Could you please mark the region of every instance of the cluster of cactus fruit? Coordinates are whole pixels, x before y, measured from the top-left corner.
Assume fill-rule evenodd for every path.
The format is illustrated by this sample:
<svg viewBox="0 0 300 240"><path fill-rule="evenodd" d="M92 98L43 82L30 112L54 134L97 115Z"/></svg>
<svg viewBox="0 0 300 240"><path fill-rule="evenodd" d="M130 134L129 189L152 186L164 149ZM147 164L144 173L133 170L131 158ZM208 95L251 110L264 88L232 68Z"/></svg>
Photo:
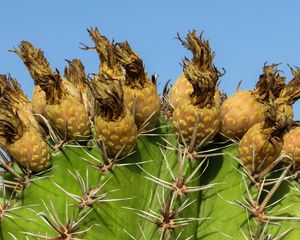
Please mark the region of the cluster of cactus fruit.
<svg viewBox="0 0 300 240"><path fill-rule="evenodd" d="M278 68L278 64L265 65L254 90L237 90L230 98L219 91L219 80L225 72L221 73L213 63L215 55L208 41L197 35L196 31L189 32L185 39L178 37L183 46L192 52L193 58L183 60L183 73L170 89L166 83L162 96L157 93L157 75L149 77L142 60L127 42L114 43L100 34L97 28L90 28L88 32L95 46L82 45L83 50L96 50L100 60L99 72L87 75L80 59L68 60L63 77L58 70L52 70L42 51L27 41L22 41L18 48L11 50L21 58L35 83L32 100L28 99L17 81L9 75L0 75L0 162L1 166L0 239L8 240L31 239L67 240L76 239L239 239L263 240L296 239L300 236L300 189L298 172L300 168L300 126L293 118L293 105L300 97L300 70L291 68L293 79L287 83Z"/></svg>

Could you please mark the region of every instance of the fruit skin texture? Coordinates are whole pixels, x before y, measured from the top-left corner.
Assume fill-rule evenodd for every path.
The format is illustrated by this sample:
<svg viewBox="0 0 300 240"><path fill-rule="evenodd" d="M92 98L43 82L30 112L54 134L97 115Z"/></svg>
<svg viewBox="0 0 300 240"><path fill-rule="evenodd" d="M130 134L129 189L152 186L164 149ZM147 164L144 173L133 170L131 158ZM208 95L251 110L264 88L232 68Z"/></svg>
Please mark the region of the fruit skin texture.
<svg viewBox="0 0 300 240"><path fill-rule="evenodd" d="M294 161L294 165L296 169L299 169L300 159L300 127L295 127L286 134L284 135L283 139L284 143L283 145L282 154L284 154L288 156Z"/></svg>
<svg viewBox="0 0 300 240"><path fill-rule="evenodd" d="M28 126L33 126L36 130L42 133L44 133L43 132L42 128L41 128L33 114L32 105L31 103L27 103L27 104L20 105L18 111L17 109L16 113L20 119L24 124L25 126L30 127Z"/></svg>
<svg viewBox="0 0 300 240"><path fill-rule="evenodd" d="M42 90L40 86L36 85L34 88L32 95L32 108L34 113L39 114L43 114L46 104L46 93Z"/></svg>
<svg viewBox="0 0 300 240"><path fill-rule="evenodd" d="M227 98L221 106L220 111L221 124L220 128L220 132L226 136L230 138L236 138L241 139L248 129L257 123L263 122L265 119L265 115L266 107L255 99L250 91L244 90L242 91L238 91L231 96Z"/></svg>
<svg viewBox="0 0 300 240"><path fill-rule="evenodd" d="M77 99L73 97L69 96L63 99L62 99L60 104L52 104L54 105L47 104L45 108L45 115L62 134L66 131L67 137L71 139L80 140L85 138L89 133L90 125L90 121L87 113L83 104Z"/></svg>
<svg viewBox="0 0 300 240"><path fill-rule="evenodd" d="M43 115L45 113L44 111L47 103L46 99L46 95L45 91L43 91L39 85L35 85L32 96L32 108L34 113ZM74 87L71 82L64 78L62 78L62 83L63 87L68 93L68 94L77 99L81 102L81 105L83 103L82 100L79 90Z"/></svg>
<svg viewBox="0 0 300 240"><path fill-rule="evenodd" d="M28 168L34 172L39 172L45 170L51 166L50 155L48 152L48 148L47 144L44 140L41 135L34 127L29 127L24 133L22 137L13 143L8 145L7 148L10 153L24 168Z"/></svg>
<svg viewBox="0 0 300 240"><path fill-rule="evenodd" d="M146 120L150 123L146 127L146 129L150 129L154 127L158 118L160 114L160 110L161 106L160 102L160 98L157 92L155 85L150 82L147 82L144 87L145 88L140 89L134 88L128 87L130 86L123 85L124 97L124 105L128 107L129 109L133 109L134 98L135 100L135 118L136 124L139 129Z"/></svg>
<svg viewBox="0 0 300 240"><path fill-rule="evenodd" d="M118 119L117 121L107 120L99 115L96 115L94 120L95 128L95 137L97 141L105 141L107 149L108 157L113 157L117 155L120 150L124 147L124 148L120 154L120 156L124 156L130 153L134 147L136 142L137 131L137 127L135 123L134 118L130 111L126 109L124 117Z"/></svg>
<svg viewBox="0 0 300 240"><path fill-rule="evenodd" d="M192 84L189 83L183 72L183 74L179 76L179 78L175 81L174 85L173 85L169 95L169 100L173 108L176 109L180 104L182 101L186 101L187 98L188 100L191 94L192 94L193 90ZM218 87L216 87L216 89L214 97L216 107L219 108L221 104L221 96Z"/></svg>
<svg viewBox="0 0 300 240"><path fill-rule="evenodd" d="M192 86L187 79L183 72L183 74L179 76L179 77L175 82L170 92L169 97L170 102L174 108L175 109L177 108L181 101L182 101L185 99L188 99L190 95L191 95L193 91L193 87ZM185 98L183 99L181 98Z"/></svg>
<svg viewBox="0 0 300 240"><path fill-rule="evenodd" d="M192 134L194 129L197 117L199 117L199 122L197 132L196 145L200 144L205 138L205 142L211 141L218 132L220 122L218 109L214 106L210 108L206 107L207 108L201 108L195 106L190 102L183 104L179 105L177 109L174 111L172 120L174 125L176 134L179 135L179 131L181 131L183 138L188 145L191 141Z"/></svg>
<svg viewBox="0 0 300 240"><path fill-rule="evenodd" d="M280 154L282 147L282 142L276 140L270 136L268 129L264 129L264 122L260 123L257 123L250 128L239 142L238 153L240 160L249 171L254 173L258 173L262 171L268 167L271 163L275 161ZM254 169L252 168L254 164Z"/></svg>

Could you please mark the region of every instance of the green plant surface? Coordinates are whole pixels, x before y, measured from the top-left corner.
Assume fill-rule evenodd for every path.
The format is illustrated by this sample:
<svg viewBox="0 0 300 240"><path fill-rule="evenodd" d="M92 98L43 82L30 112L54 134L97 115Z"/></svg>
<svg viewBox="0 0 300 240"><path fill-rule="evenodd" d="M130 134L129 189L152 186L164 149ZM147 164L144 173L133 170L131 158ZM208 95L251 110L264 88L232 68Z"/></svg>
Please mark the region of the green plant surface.
<svg viewBox="0 0 300 240"><path fill-rule="evenodd" d="M259 222L254 216L241 205L249 201L249 193L254 200L257 195L258 189L252 185L237 160L237 145L223 146L222 150L215 151L220 156L208 157L203 156L197 159L189 159L185 148L179 144L176 136L173 132L169 122L161 120L159 127L156 131L139 137L136 147L133 153L117 162L111 171L104 174L100 171L99 166L102 161L101 153L96 145L92 147L80 146L74 143L70 143L61 150L52 154L52 167L48 170L41 174L31 176L27 185L17 196L14 203L7 212L8 216L4 216L0 224L1 239L25 239L51 239L59 235L52 226L61 223L63 227L70 225L76 226L73 231L73 238L84 239L209 239L281 239L282 234L287 233L283 239L293 240L300 234L299 223L294 218L300 216L299 183L292 179L288 179L283 181L273 195L264 212L267 216L291 217L290 221L283 220L274 222L273 220ZM159 227L158 223L170 199L172 199L172 206L170 210L177 210L184 206L183 210L176 213L175 220L179 223L172 231ZM79 202L74 199L75 194L80 200L83 196L78 176L89 190L101 187L98 192L99 200L90 206L79 208ZM181 175L184 180L192 176L186 187L203 188L203 190L191 192L179 196L173 188L168 188L165 183L174 184ZM267 175L266 179L272 179L278 180L284 170L281 169ZM260 203L262 202L274 184L270 184L262 193ZM214 150L215 145L210 145L203 150ZM4 178L12 180L12 176L8 174Z"/></svg>
<svg viewBox="0 0 300 240"><path fill-rule="evenodd" d="M61 152L52 154L52 168L39 176L33 176L30 182L22 193L22 203L24 207L15 211L14 214L19 215L23 215L24 211L28 211L27 206L34 206L30 215L35 221L44 223L41 218L36 214L43 213L47 215L46 206L49 210L49 214L53 214L54 209L59 219L66 219L66 208L68 207L69 216L74 211L74 217L79 213L75 206L79 204L66 194L66 192L80 196L82 195L78 181L73 176L76 172L82 177L85 182L88 180L90 188L98 187L103 185L100 192L108 194L99 203L95 203L90 209L84 209L81 214L82 215L90 210L92 211L83 220L78 231L82 231L92 226L94 226L84 234L84 239L93 239L100 236L104 239L123 238L128 238L128 233L137 236L141 234L138 226L147 226L150 224L144 224L145 220L137 215L133 209L146 209L149 204L153 201L152 195L157 185L145 178L149 172L152 176L159 176L162 162L162 156L158 142L162 147L164 143L159 136L150 136L148 137L140 137L136 147L134 153L117 163L114 167L112 172L109 172L104 175L100 173L100 170L94 168L87 162L94 158L101 161L100 153L96 147L91 150L84 147L75 146L67 146L63 148ZM17 224L10 218L5 218L0 225L6 230L2 232L4 240L10 238L9 233L13 233L17 239L25 239L23 232L34 233L44 235L48 234L49 236L54 233L49 226L39 227L35 227L31 221L27 221L26 224Z"/></svg>

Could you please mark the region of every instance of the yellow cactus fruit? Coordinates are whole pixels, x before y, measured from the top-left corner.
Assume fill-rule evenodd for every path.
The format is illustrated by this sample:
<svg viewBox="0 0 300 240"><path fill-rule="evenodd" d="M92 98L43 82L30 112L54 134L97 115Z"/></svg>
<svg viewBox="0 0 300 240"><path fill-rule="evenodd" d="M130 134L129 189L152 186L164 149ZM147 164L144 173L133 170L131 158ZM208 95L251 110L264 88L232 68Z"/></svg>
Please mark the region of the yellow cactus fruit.
<svg viewBox="0 0 300 240"><path fill-rule="evenodd" d="M101 73L102 77L109 79L113 79L117 80L122 81L125 79L124 70L120 65L118 61L116 56L113 51L114 46L105 36L101 35L98 29L99 28L91 28L87 30L91 38L94 42L95 43L95 47L90 48L92 47L85 46L83 49L87 50L92 49L97 51L100 60L99 73ZM98 106L98 102L94 97L92 93L91 95L90 101L91 103L91 118L92 120L95 116L97 111Z"/></svg>
<svg viewBox="0 0 300 240"><path fill-rule="evenodd" d="M95 133L95 137L98 142L103 141L107 149L107 155L112 158L116 156L124 156L130 153L135 146L137 135L137 128L132 114L124 105L124 95L121 84L119 80L103 78L102 74L96 74L93 81L88 82L88 83L95 98L98 103L98 111L97 111L94 119Z"/></svg>
<svg viewBox="0 0 300 240"><path fill-rule="evenodd" d="M26 126L31 126L35 127L37 131L42 131L42 130L39 125L33 114L33 112L31 103L27 97L22 90L17 80L8 75L0 75L0 97L8 101L11 106L14 113L18 115L18 116L25 125Z"/></svg>
<svg viewBox="0 0 300 240"><path fill-rule="evenodd" d="M216 107L208 108L202 108L196 107L191 103L181 104L174 112L173 117L173 124L178 135L180 130L186 143L191 143L193 131L196 126L197 128L197 133L196 144L198 144L202 141L208 142L212 140L216 134L219 128L219 113ZM199 123L196 125L197 117Z"/></svg>
<svg viewBox="0 0 300 240"><path fill-rule="evenodd" d="M291 159L294 163L294 169L297 170L299 169L300 165L300 127L298 126L293 128L289 131L289 132L285 134L283 138L283 142L284 142L282 150L282 154L286 155L291 158ZM292 162L290 161L285 161L288 162Z"/></svg>
<svg viewBox="0 0 300 240"><path fill-rule="evenodd" d="M16 49L14 50L21 58L28 69L36 85L40 87L41 90L45 92L46 100L46 106L39 106L34 109L43 109L42 113L55 127L58 130L62 137L65 137L69 140L81 140L86 139L90 132L90 122L88 114L82 102L79 90L68 80L64 80L57 71L53 72L51 69L49 64L40 49L35 48L31 43L22 41L20 45L20 49Z"/></svg>
<svg viewBox="0 0 300 240"><path fill-rule="evenodd" d="M133 108L133 104L135 104L135 120L138 128L145 127L146 130L154 127L160 114L160 110L161 104L160 99L155 83L150 80L148 75L145 71L143 61L130 46L127 41L121 43L117 43L117 47L115 52L121 65L126 70L126 75L123 88L124 90L124 100L125 106L127 106L131 109Z"/></svg>
<svg viewBox="0 0 300 240"><path fill-rule="evenodd" d="M218 131L219 129L219 112L214 99L217 82L221 75L220 73L213 64L214 53L211 51L208 40L203 40L201 34L199 38L194 30L188 34L186 42L181 39L182 44L192 51L194 56L193 60L185 59L184 64L184 73L186 78L192 86L193 90L189 97L184 101L179 102L179 103L173 114L172 121L177 135L182 135L185 142L189 145L203 145L212 140Z"/></svg>
<svg viewBox="0 0 300 240"><path fill-rule="evenodd" d="M16 161L22 166L29 169L34 172L39 172L45 170L51 166L50 156L48 146L47 144L35 127L24 124L21 120L13 111L13 110L8 102L1 101L0 104L1 105L0 112L0 147L6 150L9 154L13 156Z"/></svg>
<svg viewBox="0 0 300 240"><path fill-rule="evenodd" d="M226 136L230 138L237 139L241 139L242 137L247 131L250 128L255 124L264 121L265 117L266 106L259 102L255 99L250 91L246 90L241 90L243 91L238 91L233 95L227 98L224 102L220 109L221 127L220 132Z"/></svg>
<svg viewBox="0 0 300 240"><path fill-rule="evenodd" d="M254 174L258 174L264 170L274 162L279 155L281 151L282 145L282 141L272 140L270 130L268 129L264 129L264 122L254 124L249 130L248 130L239 143L239 158L240 160L248 170Z"/></svg>
<svg viewBox="0 0 300 240"><path fill-rule="evenodd" d="M293 78L280 92L280 93L277 99L275 99L274 104L275 102L278 106L278 111L281 113L278 115L285 119L287 119L289 125L293 125L293 121L294 113L292 105L300 98L300 69L297 68L296 70L292 68L291 67L291 71L294 77Z"/></svg>
<svg viewBox="0 0 300 240"><path fill-rule="evenodd" d="M175 109L178 107L178 104L183 101L186 101L187 98L188 100L193 91L193 87L192 86L187 79L183 72L183 74L179 76L179 77L175 82L170 91L168 98L172 108Z"/></svg>
<svg viewBox="0 0 300 240"><path fill-rule="evenodd" d="M68 139L82 140L86 139L90 132L90 121L87 113L85 109L84 105L75 98L70 96L66 96L60 101L56 103L52 104L47 104L45 108L45 114L46 118L50 120L64 137L63 133L67 135Z"/></svg>
<svg viewBox="0 0 300 240"><path fill-rule="evenodd" d="M276 116L279 114L278 109L278 105L274 104L271 104L265 114L266 118L264 122L257 123L252 126L244 135L240 141L238 146L239 158L245 167L254 175L270 170L272 165L279 156L281 152L283 144L282 138L288 126L288 122Z"/></svg>
<svg viewBox="0 0 300 240"><path fill-rule="evenodd" d="M94 49L96 50L99 56L100 60L100 64L99 73L105 78L111 79L116 79L122 81L125 79L124 72L118 61L116 56L113 51L114 46L105 36L101 35L98 29L99 28L90 28L92 29L88 29L89 34L92 40L94 41L95 45ZM87 49L91 49L88 47L84 48Z"/></svg>
<svg viewBox="0 0 300 240"><path fill-rule="evenodd" d="M2 97L0 97L0 143L0 147L3 148L10 142L18 140L23 133L25 128L25 125L21 122L20 118L18 118L9 104L7 100L6 100Z"/></svg>
<svg viewBox="0 0 300 240"><path fill-rule="evenodd" d="M125 74L113 50L114 47L106 37L100 35L99 30L97 28L88 30L90 36L95 43L95 48L100 58L100 70L99 74L96 74L93 81L88 81L86 82L90 88L95 99L97 108L95 114L94 120L95 132L95 137L98 142L103 141L107 149L107 155L111 158L125 156L131 152L135 145L137 136L137 127L134 120L134 117L130 111L124 106L124 94L121 81L122 83L125 79Z"/></svg>
<svg viewBox="0 0 300 240"><path fill-rule="evenodd" d="M17 53L20 58L21 58L28 69L34 81L35 86L32 97L32 106L34 113L43 115L46 104L46 93L44 89L40 86L41 78L45 77L45 74L50 73L51 69L49 64L42 50L35 47L29 42L25 41L22 41L19 46L20 49L14 49L10 51ZM61 78L60 84L61 84L63 88L67 91L69 95L71 95L81 101L81 93L71 82L64 78Z"/></svg>
<svg viewBox="0 0 300 240"><path fill-rule="evenodd" d="M9 145L8 145L7 149L10 153L22 166L26 168L28 167L31 171L35 172L39 172L45 170L51 166L50 156L48 150L47 144L39 133L35 129L31 127L26 131L20 139Z"/></svg>
<svg viewBox="0 0 300 240"><path fill-rule="evenodd" d="M156 86L153 82L152 83L144 69L143 62L137 54L132 49L127 42L118 43L115 45L110 42L105 36L100 35L99 30L96 28L88 30L90 36L95 43L95 48L100 58L100 71L104 78L111 78L120 80L123 85L124 97L124 103L127 108L134 110L136 123L138 127L148 130L154 127L160 114L160 98L157 91ZM88 46L86 49L90 49ZM125 70L125 76L123 75Z"/></svg>
<svg viewBox="0 0 300 240"><path fill-rule="evenodd" d="M260 77L255 89L251 91L247 90L239 90L225 100L221 106L220 111L221 124L220 128L220 132L224 135L230 138L235 139L241 139L243 135L247 132L247 130L255 124L264 121L267 108L266 104L274 101L278 97L280 92L285 84L285 78L281 77L278 72L276 63L271 65L265 65L263 69L263 73Z"/></svg>
<svg viewBox="0 0 300 240"><path fill-rule="evenodd" d="M67 60L67 61L69 65L68 67L65 67L64 73L64 77L79 89L82 100L84 104L86 110L89 114L90 116L91 110L91 104L90 97L91 99L91 94L88 87L85 84L87 76L86 77L84 66L80 60L78 59L75 59L71 60Z"/></svg>

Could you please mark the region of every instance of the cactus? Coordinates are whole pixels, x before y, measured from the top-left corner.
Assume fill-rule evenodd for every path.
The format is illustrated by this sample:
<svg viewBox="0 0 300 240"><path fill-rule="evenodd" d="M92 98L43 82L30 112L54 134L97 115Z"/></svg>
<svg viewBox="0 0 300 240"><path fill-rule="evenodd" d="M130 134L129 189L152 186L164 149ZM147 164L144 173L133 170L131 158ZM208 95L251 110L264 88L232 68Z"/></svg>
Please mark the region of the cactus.
<svg viewBox="0 0 300 240"><path fill-rule="evenodd" d="M27 99L16 80L7 75L0 75L0 148L1 177L0 222L0 239L8 240L51 239L56 240L89 239L251 239L297 239L299 235L300 206L299 195L300 190L298 170L299 158L299 123L292 121L291 105L299 98L298 72L286 86L275 65L265 66L261 80L253 94L263 104L262 121L253 125L237 143L238 137L227 137L219 133L221 122L220 112L221 104L217 81L221 75L212 62L214 56L207 41L193 31L188 34L186 42L178 36L182 44L192 51L194 56L192 60L184 59L184 74L181 78L187 88L169 90L166 84L161 101L157 96L155 81L151 82L145 71L142 60L126 42L116 43L110 41L95 28L88 31L96 47L83 46L84 49L95 49L99 55L100 61L99 73L87 76L79 59L69 60L63 76L57 71L52 71L41 50L36 48L30 42L22 41L19 49L13 49L23 60L36 84L32 103ZM179 100L174 111L172 104L177 95ZM239 109L232 106L231 113ZM270 89L266 93L261 89Z"/></svg>

